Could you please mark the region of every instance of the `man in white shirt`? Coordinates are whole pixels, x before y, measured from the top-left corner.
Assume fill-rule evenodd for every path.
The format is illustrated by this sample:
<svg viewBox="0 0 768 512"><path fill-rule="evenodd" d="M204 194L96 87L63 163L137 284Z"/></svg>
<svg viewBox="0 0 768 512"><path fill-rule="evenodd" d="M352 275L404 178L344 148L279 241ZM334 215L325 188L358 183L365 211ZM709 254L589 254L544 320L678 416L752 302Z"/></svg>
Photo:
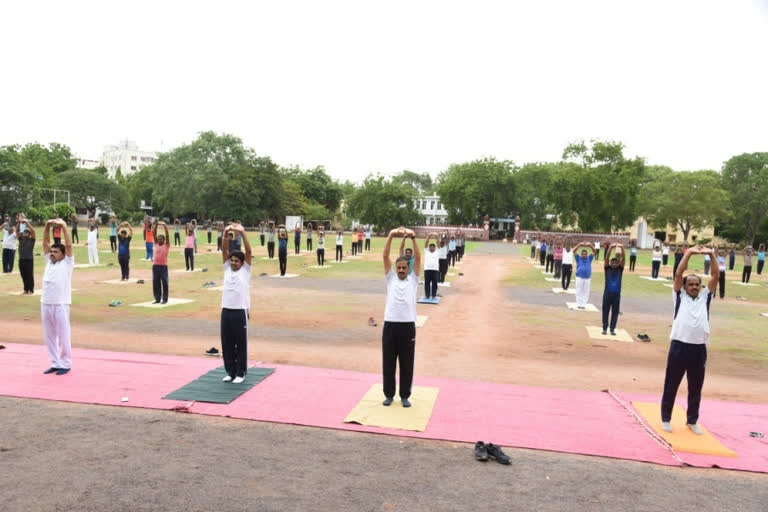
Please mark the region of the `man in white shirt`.
<svg viewBox="0 0 768 512"><path fill-rule="evenodd" d="M421 254L415 239L415 234L412 230L401 227L390 231L383 250L383 260L387 286L387 294L382 338L384 407L392 404L396 389L395 374L398 361L400 365L400 381L399 393L403 408L412 406L409 400L412 385L415 349L416 319L416 304L418 285L421 268ZM406 256L397 257L394 271L390 259L391 240L396 236L412 238L414 255L413 272L409 272L409 262Z"/></svg>
<svg viewBox="0 0 768 512"><path fill-rule="evenodd" d="M247 356L248 314L250 307L250 293L249 288L252 271L251 267L252 253L251 245L243 227L239 224L229 224L224 231L224 241L228 240L229 233L240 233L243 242L245 253L238 250L230 252L228 243L222 243L223 272L221 326L220 330L223 360L226 374L223 378L223 382L242 383L247 372Z"/></svg>
<svg viewBox="0 0 768 512"><path fill-rule="evenodd" d="M14 224L7 217L1 227L4 235L2 245L2 269L3 273L12 273L13 269L17 242L17 237Z"/></svg>
<svg viewBox="0 0 768 512"><path fill-rule="evenodd" d="M63 220L58 218L47 221L44 228L43 247L43 257L46 263L43 275L43 284L41 302L41 316L44 338L51 365L43 374L52 374L63 375L69 372L71 368L71 331L70 322L71 284L74 261L70 231ZM65 244L50 244L51 228L57 225L63 233Z"/></svg>
<svg viewBox="0 0 768 512"><path fill-rule="evenodd" d="M89 265L99 265L98 244L98 228L96 218L88 219L88 241L87 239Z"/></svg>
<svg viewBox="0 0 768 512"><path fill-rule="evenodd" d="M439 240L438 233L430 233L425 240L424 267L425 299L432 299L437 297L439 274L439 253L434 242L430 243L431 238L434 237L436 243Z"/></svg>
<svg viewBox="0 0 768 512"><path fill-rule="evenodd" d="M703 434L697 424L707 356L706 344L710 342L709 307L718 283L719 273L718 265L711 265L711 276L706 288L702 288L702 278L694 274L683 277L691 256L695 254L705 254L714 255L714 250L698 246L687 250L678 267L673 287L675 302L675 313L670 337L671 343L668 358L661 407L662 428L668 432L673 432L670 424L676 393L683 377L687 372L688 392L687 425L697 435Z"/></svg>

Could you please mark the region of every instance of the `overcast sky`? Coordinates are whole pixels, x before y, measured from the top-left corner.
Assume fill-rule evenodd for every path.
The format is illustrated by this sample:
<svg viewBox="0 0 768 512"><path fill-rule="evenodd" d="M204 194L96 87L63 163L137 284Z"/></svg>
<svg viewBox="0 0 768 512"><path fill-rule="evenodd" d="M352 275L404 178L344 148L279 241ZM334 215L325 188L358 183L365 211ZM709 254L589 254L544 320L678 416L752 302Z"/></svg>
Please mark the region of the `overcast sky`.
<svg viewBox="0 0 768 512"><path fill-rule="evenodd" d="M610 139L625 142L629 154L678 169L718 168L732 154L768 150L768 0L690 1L418 1L347 1L203 2L141 1L28 1L0 3L0 103L0 144L55 141L68 144L80 157L98 159L104 146L128 137L143 149L168 150L209 129L239 135L249 147L283 165L324 166L334 178L359 180L371 171L392 174L404 169L436 174L451 164L490 155L519 162L558 160L566 143L579 139Z"/></svg>

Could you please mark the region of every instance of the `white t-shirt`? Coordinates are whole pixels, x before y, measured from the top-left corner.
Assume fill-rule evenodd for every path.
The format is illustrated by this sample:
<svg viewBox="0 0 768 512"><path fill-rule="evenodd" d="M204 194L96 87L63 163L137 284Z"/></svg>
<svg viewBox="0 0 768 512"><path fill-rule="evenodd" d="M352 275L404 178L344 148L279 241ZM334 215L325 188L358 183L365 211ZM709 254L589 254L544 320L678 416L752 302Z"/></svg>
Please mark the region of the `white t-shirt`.
<svg viewBox="0 0 768 512"><path fill-rule="evenodd" d="M94 230L89 230L88 233L88 245L91 246L95 246L97 243L97 236L98 232L95 228Z"/></svg>
<svg viewBox="0 0 768 512"><path fill-rule="evenodd" d="M239 310L243 309L250 310L250 300L249 285L251 277L251 267L248 263L244 263L238 271L232 271L230 262L228 261L223 265L224 273L222 286L223 288L221 306L222 308Z"/></svg>
<svg viewBox="0 0 768 512"><path fill-rule="evenodd" d="M325 239L324 235L319 235L318 238L317 249L324 249L324 239Z"/></svg>
<svg viewBox="0 0 768 512"><path fill-rule="evenodd" d="M598 241L594 243L594 248L597 250L601 249L600 248L600 242Z"/></svg>
<svg viewBox="0 0 768 512"><path fill-rule="evenodd" d="M662 254L665 255L669 255L669 246L665 245L663 245L662 248Z"/></svg>
<svg viewBox="0 0 768 512"><path fill-rule="evenodd" d="M336 245L343 245L343 235L337 235L336 238Z"/></svg>
<svg viewBox="0 0 768 512"><path fill-rule="evenodd" d="M448 249L447 245L443 245L445 246L438 248L436 252L438 252L439 256L439 259L447 259L448 257Z"/></svg>
<svg viewBox="0 0 768 512"><path fill-rule="evenodd" d="M60 261L55 264L51 262L49 252L42 255L46 262L43 274L43 287L41 301L42 304L71 304L71 287L72 275L74 267L74 256L66 256Z"/></svg>
<svg viewBox="0 0 768 512"><path fill-rule="evenodd" d="M573 250L567 250L563 247L562 258L562 264L565 265L572 265L573 263Z"/></svg>
<svg viewBox="0 0 768 512"><path fill-rule="evenodd" d="M7 229L3 229L4 237L2 245L2 249L11 249L16 250L16 244L17 238L14 230L5 228Z"/></svg>
<svg viewBox="0 0 768 512"><path fill-rule="evenodd" d="M405 279L401 280L393 269L386 275L387 283L387 294L384 321L395 322L416 322L416 305L417 293L419 286L419 277L414 273L409 273Z"/></svg>
<svg viewBox="0 0 768 512"><path fill-rule="evenodd" d="M662 251L661 253L658 249L654 249L652 253L652 261L661 261L662 257Z"/></svg>
<svg viewBox="0 0 768 512"><path fill-rule="evenodd" d="M707 287L702 287L698 297L694 299L683 289L673 294L677 311L673 321L672 329L670 335L670 340L676 340L691 344L706 344L710 342L709 308L713 295Z"/></svg>
<svg viewBox="0 0 768 512"><path fill-rule="evenodd" d="M430 270L439 271L439 254L438 250L431 252L428 248L424 253L424 270Z"/></svg>

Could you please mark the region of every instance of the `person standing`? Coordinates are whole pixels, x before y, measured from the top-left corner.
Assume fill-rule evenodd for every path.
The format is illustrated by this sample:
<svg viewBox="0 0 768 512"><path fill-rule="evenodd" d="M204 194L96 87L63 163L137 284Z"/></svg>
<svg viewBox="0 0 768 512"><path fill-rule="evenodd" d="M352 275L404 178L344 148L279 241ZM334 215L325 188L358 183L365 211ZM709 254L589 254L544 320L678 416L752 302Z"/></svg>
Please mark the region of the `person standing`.
<svg viewBox="0 0 768 512"><path fill-rule="evenodd" d="M545 263L548 246L547 247L546 239L542 238L540 243L539 246L539 259L541 267L545 266Z"/></svg>
<svg viewBox="0 0 768 512"><path fill-rule="evenodd" d="M667 266L668 264L669 254L670 248L669 246L665 241L662 245L662 262L663 266Z"/></svg>
<svg viewBox="0 0 768 512"><path fill-rule="evenodd" d="M634 273L637 257L637 253L636 240L632 240L631 242L630 240L630 262L629 271Z"/></svg>
<svg viewBox="0 0 768 512"><path fill-rule="evenodd" d="M688 390L687 426L697 435L703 435L697 424L707 357L706 345L710 342L709 314L711 301L719 279L719 265L711 265L711 275L707 286L703 288L702 278L693 274L684 277L690 257L695 254L713 254L713 250L700 247L695 247L687 250L678 267L673 285L674 309L674 318L670 335L671 342L668 357L661 406L662 429L667 432L672 432L671 421L675 398L683 376L687 373Z"/></svg>
<svg viewBox="0 0 768 512"><path fill-rule="evenodd" d="M185 240L184 254L186 271L194 272L194 263L195 253L196 237L194 227L188 224ZM222 247L229 245L224 243Z"/></svg>
<svg viewBox="0 0 768 512"><path fill-rule="evenodd" d="M424 273L425 295L425 299L433 299L437 297L440 264L439 263L439 254L435 243L430 243L430 240L434 237L436 243L439 240L438 233L429 233L425 241L424 264ZM405 236L402 241L405 241Z"/></svg>
<svg viewBox="0 0 768 512"><path fill-rule="evenodd" d="M109 224L110 228L110 242L111 252L113 253L117 252L117 234L118 224L115 216L111 216Z"/></svg>
<svg viewBox="0 0 768 512"><path fill-rule="evenodd" d="M341 262L343 258L343 231L338 229L336 237L336 241L335 262Z"/></svg>
<svg viewBox="0 0 768 512"><path fill-rule="evenodd" d="M679 265L682 260L684 253L685 252L682 246L678 243L676 246L674 255L673 276L677 274L677 269Z"/></svg>
<svg viewBox="0 0 768 512"><path fill-rule="evenodd" d="M545 272L550 273L554 273L554 244L552 243L552 239L550 239L550 243L546 257L545 262Z"/></svg>
<svg viewBox="0 0 768 512"><path fill-rule="evenodd" d="M757 275L761 275L764 267L765 261L765 244L761 243L758 248L757 255Z"/></svg>
<svg viewBox="0 0 768 512"><path fill-rule="evenodd" d="M275 239L275 232L274 223L270 222L267 232L268 238L267 246L268 254L268 259L274 259Z"/></svg>
<svg viewBox="0 0 768 512"><path fill-rule="evenodd" d="M24 289L24 294L34 294L34 248L36 241L36 235L32 225L22 218L17 224L16 233L19 240L19 269ZM22 226L25 228L21 231Z"/></svg>
<svg viewBox="0 0 768 512"><path fill-rule="evenodd" d="M99 265L98 244L98 230L97 221L94 217L88 220L88 234L87 232L88 257L89 265Z"/></svg>
<svg viewBox="0 0 768 512"><path fill-rule="evenodd" d="M129 279L130 267L130 244L133 233L132 228L128 222L124 221L118 227L119 232L118 239L118 260L121 270L121 280L125 281Z"/></svg>
<svg viewBox="0 0 768 512"><path fill-rule="evenodd" d="M563 290L568 290L570 284L573 266L573 252L570 239L566 239L562 257L562 265L561 286Z"/></svg>
<svg viewBox="0 0 768 512"><path fill-rule="evenodd" d="M62 230L62 226L58 224L54 224L53 227L53 236L54 244L61 244ZM65 224L63 229L66 230L66 224Z"/></svg>
<svg viewBox="0 0 768 512"><path fill-rule="evenodd" d="M146 253L145 256L145 261L153 261L154 251L154 232L152 228L152 225L145 222L144 227L144 236Z"/></svg>
<svg viewBox="0 0 768 512"><path fill-rule="evenodd" d="M180 224L181 225L180 221L177 217L174 221L174 246L181 246L180 228ZM221 237L219 234L218 245L218 250L220 250L220 243Z"/></svg>
<svg viewBox="0 0 768 512"><path fill-rule="evenodd" d="M265 227L265 223L266 222L262 221L259 224L259 234L261 247L265 247L265 235L266 231Z"/></svg>
<svg viewBox="0 0 768 512"><path fill-rule="evenodd" d="M193 243L194 241L194 254L197 254L198 250L198 225L196 219L191 220L191 225L193 230L194 238Z"/></svg>
<svg viewBox="0 0 768 512"><path fill-rule="evenodd" d="M306 243L307 251L312 251L313 249L313 227L311 223L308 223L307 226Z"/></svg>
<svg viewBox="0 0 768 512"><path fill-rule="evenodd" d="M12 273L14 265L17 240L17 231L14 224L6 217L5 222L0 227L3 231L2 254L2 267L3 273Z"/></svg>
<svg viewBox="0 0 768 512"><path fill-rule="evenodd" d="M438 250L439 258L439 283L444 283L447 272L448 266L448 250L446 236L444 235L439 238L439 246Z"/></svg>
<svg viewBox="0 0 768 512"><path fill-rule="evenodd" d="M718 282L719 292L720 299L723 299L725 295L726 277L726 253L725 248L722 244L718 249L717 256L717 263L719 270L719 278Z"/></svg>
<svg viewBox="0 0 768 512"><path fill-rule="evenodd" d="M465 237L463 229L459 229L457 233L457 244L458 260L460 263L464 255L465 243Z"/></svg>
<svg viewBox="0 0 768 512"><path fill-rule="evenodd" d="M300 253L301 239L301 225L297 222L294 232L294 241L295 255L299 255Z"/></svg>
<svg viewBox="0 0 768 512"><path fill-rule="evenodd" d="M560 238L555 240L553 250L554 275L553 276L554 279L560 279L562 268L563 251L562 242Z"/></svg>
<svg viewBox="0 0 768 512"><path fill-rule="evenodd" d="M595 259L599 259L601 246L599 240L595 240L594 245L594 250L593 254ZM578 268L577 271L578 273Z"/></svg>
<svg viewBox="0 0 768 512"><path fill-rule="evenodd" d="M44 339L51 366L42 373L46 374L63 375L70 372L72 364L70 315L72 274L74 267L74 259L71 238L65 222L58 218L47 221L44 228L43 241L43 257L46 263L43 275L43 284L41 302L41 319ZM51 232L53 227L58 227L60 233L64 234L65 244L55 243L51 246L50 241Z"/></svg>
<svg viewBox="0 0 768 512"><path fill-rule="evenodd" d="M325 248L324 240L325 238L325 232L323 227L319 227L318 230L316 255L317 253L317 265L321 267L324 266Z"/></svg>
<svg viewBox="0 0 768 512"><path fill-rule="evenodd" d="M278 256L279 262L280 276L285 276L287 269L287 259L288 235L287 228L282 224L278 226Z"/></svg>
<svg viewBox="0 0 768 512"><path fill-rule="evenodd" d="M451 267L455 267L456 260L457 256L457 249L455 237L454 235L451 235L450 239L448 243L448 263Z"/></svg>
<svg viewBox="0 0 768 512"><path fill-rule="evenodd" d="M206 222L207 241L208 245L212 245L212 228L213 230L212 222L209 218Z"/></svg>
<svg viewBox="0 0 768 512"><path fill-rule="evenodd" d="M595 258L596 252L589 243L583 242L574 247L574 258L577 266L576 277L576 300L578 309L586 309L589 298L591 283L592 262ZM588 255L587 247L592 252ZM582 248L580 252L578 248Z"/></svg>
<svg viewBox="0 0 768 512"><path fill-rule="evenodd" d="M537 243L535 235L531 241L530 258L535 260L538 246Z"/></svg>
<svg viewBox="0 0 768 512"><path fill-rule="evenodd" d="M661 246L661 242L655 239L652 251L652 273L651 277L654 279L658 279L660 267L662 263L663 254L663 250Z"/></svg>
<svg viewBox="0 0 768 512"><path fill-rule="evenodd" d="M751 275L752 268L753 250L752 246L747 246L742 250L743 260L742 283L749 283Z"/></svg>
<svg viewBox="0 0 768 512"><path fill-rule="evenodd" d="M154 250L153 254L154 258L152 267L154 304L160 303L165 304L168 302L169 292L168 256L170 245L168 227L164 222L161 221L155 224L152 234L153 238L157 240L157 245ZM164 230L164 234L158 234L158 230L161 226ZM188 249L185 248L185 257ZM191 246L188 242L186 247ZM195 235L191 234L187 238Z"/></svg>
<svg viewBox="0 0 768 512"><path fill-rule="evenodd" d="M391 231L388 235L382 255L387 286L387 291L382 338L382 356L383 390L385 398L381 405L388 406L392 404L396 390L396 382L395 378L398 362L400 367L399 394L403 408L411 407L410 398L412 385L415 354L416 320L416 303L421 263L421 253L416 242L415 234L412 230L401 227ZM390 258L390 250L392 241L395 235L413 239L414 264L413 273L409 272L408 258L402 255L396 259L394 272Z"/></svg>
<svg viewBox="0 0 768 512"><path fill-rule="evenodd" d="M79 243L78 228L78 220L76 212L72 214L70 219L71 221L71 230L72 240L73 244Z"/></svg>
<svg viewBox="0 0 768 512"><path fill-rule="evenodd" d="M365 226L365 240L364 249L366 252L370 252L371 248L372 227L370 224Z"/></svg>
<svg viewBox="0 0 768 512"><path fill-rule="evenodd" d="M351 240L351 255L354 256L357 254L357 229L356 227L352 229Z"/></svg>
<svg viewBox="0 0 768 512"><path fill-rule="evenodd" d="M729 261L728 270L733 270L735 265L736 252L735 251L735 244L731 244L729 254Z"/></svg>
<svg viewBox="0 0 768 512"><path fill-rule="evenodd" d="M706 253L705 255L704 253L704 274L708 276L709 272L711 263L710 253Z"/></svg>
<svg viewBox="0 0 768 512"><path fill-rule="evenodd" d="M250 290L252 249L244 228L239 224L231 224L225 228L225 238L230 231L239 232L242 236L245 252L235 251L230 253L225 243L222 250L223 268L220 333L224 366L226 374L221 381L239 384L244 381L247 371L247 358L248 326L250 303Z"/></svg>
<svg viewBox="0 0 768 512"><path fill-rule="evenodd" d="M610 314L610 334L616 336L615 330L620 310L620 302L622 279L625 262L624 248L621 244L615 243L606 246L605 250L606 258L604 266L605 282L602 306L602 334L605 335L609 325L609 312ZM610 255L615 249L618 254Z"/></svg>

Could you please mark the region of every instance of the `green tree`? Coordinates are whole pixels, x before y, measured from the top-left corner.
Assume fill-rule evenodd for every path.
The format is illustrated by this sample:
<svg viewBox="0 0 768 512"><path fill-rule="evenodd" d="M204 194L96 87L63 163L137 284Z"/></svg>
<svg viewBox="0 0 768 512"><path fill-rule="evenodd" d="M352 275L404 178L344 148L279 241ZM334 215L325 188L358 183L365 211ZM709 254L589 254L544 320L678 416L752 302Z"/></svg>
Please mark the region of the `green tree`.
<svg viewBox="0 0 768 512"><path fill-rule="evenodd" d="M283 176L289 178L300 186L302 193L306 199L322 205L329 211L335 211L339 208L342 198L342 187L330 177L322 166L318 166L313 169L306 170L302 170L297 167L282 169Z"/></svg>
<svg viewBox="0 0 768 512"><path fill-rule="evenodd" d="M347 206L348 217L355 219L364 224L372 224L380 229L387 230L401 225L405 226L420 224L424 222L423 216L417 211L415 204L418 195L414 189L408 186L395 183L379 175L369 175L348 201Z"/></svg>
<svg viewBox="0 0 768 512"><path fill-rule="evenodd" d="M731 193L733 200L733 211L735 219L741 219L744 225L745 239L749 244L753 244L759 227L768 214L768 152L760 153L747 153L732 157L723 165L722 174L722 179L725 186Z"/></svg>
<svg viewBox="0 0 768 512"><path fill-rule="evenodd" d="M392 181L397 184L410 186L420 195L433 195L435 187L431 176L425 172L420 174L409 170L404 170L393 177Z"/></svg>
<svg viewBox="0 0 768 512"><path fill-rule="evenodd" d="M452 165L439 175L437 191L448 214L448 222L452 224L477 223L487 214L492 217L503 217L516 210L513 174L514 164L509 161L498 161L493 158L486 158L465 163Z"/></svg>
<svg viewBox="0 0 768 512"><path fill-rule="evenodd" d="M625 228L633 224L637 217L637 198L645 173L645 165L642 158L627 159L623 154L624 144L613 142L592 141L591 146L582 141L568 145L563 152L564 161L574 164L569 170L575 174L560 179L570 187L567 191L571 196L571 202L577 215L579 228L584 231L611 231Z"/></svg>
<svg viewBox="0 0 768 512"><path fill-rule="evenodd" d="M0 213L7 213L18 212L30 204L34 188L39 180L31 169L22 165L18 146L5 146L0 148Z"/></svg>
<svg viewBox="0 0 768 512"><path fill-rule="evenodd" d="M76 160L68 146L57 143L51 143L47 147L37 143L30 143L19 149L19 153L20 159L19 163L23 168L32 173L47 186L53 185L56 176L62 173L75 170L76 166Z"/></svg>
<svg viewBox="0 0 768 512"><path fill-rule="evenodd" d="M665 173L659 178L649 183L644 187L639 203L639 211L648 221L652 227L663 230L669 225L675 225L683 234L684 240L687 241L692 230L698 230L715 225L716 219L728 217L730 210L730 195L723 187L718 173L710 170L703 170L692 172L677 172Z"/></svg>
<svg viewBox="0 0 768 512"><path fill-rule="evenodd" d="M77 208L84 208L94 215L96 209L110 209L113 205L113 201L118 201L117 208L123 207L124 196L119 185L102 174L89 170L77 169L64 172L57 176L57 187L70 192L70 202Z"/></svg>

